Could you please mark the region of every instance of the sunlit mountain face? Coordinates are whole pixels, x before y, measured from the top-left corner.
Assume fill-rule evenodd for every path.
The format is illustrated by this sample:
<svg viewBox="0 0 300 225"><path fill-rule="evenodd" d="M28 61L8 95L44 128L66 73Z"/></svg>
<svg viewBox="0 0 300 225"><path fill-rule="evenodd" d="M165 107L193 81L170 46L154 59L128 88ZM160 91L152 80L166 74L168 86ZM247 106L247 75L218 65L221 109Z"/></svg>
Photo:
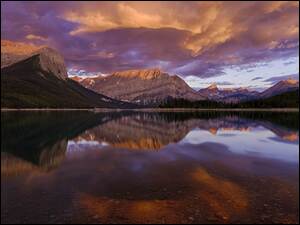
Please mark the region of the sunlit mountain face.
<svg viewBox="0 0 300 225"><path fill-rule="evenodd" d="M1 1L1 38L9 45L10 41L30 44L32 48L12 45L12 49L19 54L42 46L46 46L59 50L64 56L68 70L69 76L103 76L119 71L134 69L158 68L167 73L177 75L184 79L191 87L197 90L215 83L221 88L235 88L240 87L253 89L261 91L281 80L285 80L289 78L299 80L299 2L294 1L254 2L59 2L9 2Z"/></svg>

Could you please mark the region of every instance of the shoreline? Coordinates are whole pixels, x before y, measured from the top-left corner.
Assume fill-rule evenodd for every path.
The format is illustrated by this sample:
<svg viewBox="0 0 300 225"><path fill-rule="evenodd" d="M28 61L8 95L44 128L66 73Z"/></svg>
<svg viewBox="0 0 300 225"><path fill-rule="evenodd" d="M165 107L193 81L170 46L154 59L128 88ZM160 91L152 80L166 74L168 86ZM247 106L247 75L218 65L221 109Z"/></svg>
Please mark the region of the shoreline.
<svg viewBox="0 0 300 225"><path fill-rule="evenodd" d="M245 111L254 112L252 111L259 112L269 111L272 112L299 112L299 108L141 108L137 109L135 108L123 109L117 108L119 109L109 108L19 108L21 109L15 108L1 108L1 112L18 111L82 111L103 112L112 112L131 111L152 112L182 112L203 111L220 111L220 112L224 111L228 112L229 111Z"/></svg>

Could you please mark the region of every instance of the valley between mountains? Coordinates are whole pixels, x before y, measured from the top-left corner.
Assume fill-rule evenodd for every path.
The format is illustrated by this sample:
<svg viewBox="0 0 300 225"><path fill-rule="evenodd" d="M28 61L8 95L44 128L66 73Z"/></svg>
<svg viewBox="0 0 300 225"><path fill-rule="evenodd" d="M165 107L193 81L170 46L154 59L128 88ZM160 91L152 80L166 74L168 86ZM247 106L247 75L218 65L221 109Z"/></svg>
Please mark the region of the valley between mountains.
<svg viewBox="0 0 300 225"><path fill-rule="evenodd" d="M46 46L38 47L16 42L1 40L1 108L123 108L137 108L152 107L171 108L175 107L196 108L247 108L252 107L281 108L288 108L299 107L299 81L290 79L280 81L273 86L261 92L244 88L219 89L214 83L208 87L197 91L192 88L181 78L177 75L171 75L157 68L149 69L140 69L116 72L105 76L101 75L91 77L69 76L63 58L59 52Z"/></svg>

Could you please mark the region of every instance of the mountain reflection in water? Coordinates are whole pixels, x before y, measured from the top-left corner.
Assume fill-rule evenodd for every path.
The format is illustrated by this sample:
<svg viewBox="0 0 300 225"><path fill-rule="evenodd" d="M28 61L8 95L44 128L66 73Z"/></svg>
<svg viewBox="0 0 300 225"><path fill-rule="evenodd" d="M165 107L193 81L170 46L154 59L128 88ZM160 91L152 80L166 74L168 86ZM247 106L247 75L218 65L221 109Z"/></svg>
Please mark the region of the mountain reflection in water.
<svg viewBox="0 0 300 225"><path fill-rule="evenodd" d="M97 113L89 112L1 112L1 222L6 223L30 222L117 223L154 223L241 222L245 223L258 222L276 222L285 223L298 222L299 152L299 140L298 113L262 113L236 112L232 113L206 112L180 112L176 113L124 112Z"/></svg>

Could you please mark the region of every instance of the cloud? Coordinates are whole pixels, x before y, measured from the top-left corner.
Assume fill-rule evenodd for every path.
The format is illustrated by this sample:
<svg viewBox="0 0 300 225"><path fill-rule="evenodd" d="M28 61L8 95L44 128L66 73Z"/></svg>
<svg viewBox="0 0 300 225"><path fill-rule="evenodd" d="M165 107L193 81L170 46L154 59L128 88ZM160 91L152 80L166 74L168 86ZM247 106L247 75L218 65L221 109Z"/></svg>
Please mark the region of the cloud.
<svg viewBox="0 0 300 225"><path fill-rule="evenodd" d="M104 74L99 72L88 72L84 70L73 69L69 69L67 72L69 77L79 76L79 77L83 78L94 77L105 76L108 74Z"/></svg>
<svg viewBox="0 0 300 225"><path fill-rule="evenodd" d="M193 76L192 75L190 76L183 77L183 78L188 85L197 90L203 88L205 88L209 86L214 83L215 84L219 86L217 87L223 88L232 87L236 87L237 85L238 84L228 81L209 81L205 79L199 78L201 77Z"/></svg>
<svg viewBox="0 0 300 225"><path fill-rule="evenodd" d="M276 76L272 77L265 80L263 81L267 82L271 82L273 84L278 82L284 80L290 79L299 80L299 74L290 74L292 75Z"/></svg>
<svg viewBox="0 0 300 225"><path fill-rule="evenodd" d="M263 77L256 77L252 79L252 81L259 80L263 79Z"/></svg>
<svg viewBox="0 0 300 225"><path fill-rule="evenodd" d="M289 62L285 62L284 65L288 65L295 64L297 63L294 61L287 61Z"/></svg>
<svg viewBox="0 0 300 225"><path fill-rule="evenodd" d="M247 35L250 42L260 45L265 44L271 49L280 48L283 40L287 37L297 37L299 30L298 25L295 19L298 14L299 5L292 2L271 2L265 3L249 2L245 3L211 2L147 2L118 2L120 3L105 4L99 3L87 4L84 8L80 7L67 11L61 16L66 20L80 25L70 33L74 35L86 32L100 32L111 29L130 28L149 28L153 29L168 28L183 30L190 32L183 44L185 48L192 50L195 54L199 54L210 48Z"/></svg>
<svg viewBox="0 0 300 225"><path fill-rule="evenodd" d="M44 37L32 34L28 34L30 35L26 35L26 39L32 40L36 40L47 41L47 38L44 38Z"/></svg>
<svg viewBox="0 0 300 225"><path fill-rule="evenodd" d="M25 2L1 2L1 38L37 44L46 44L59 50L65 57L68 67L82 69L87 71L109 73L120 70L153 67L158 67L170 73L177 73L183 76L194 75L201 77L208 77L224 75L224 69L234 66L239 67L261 64L274 60L298 56L299 44L299 2L185 2L180 2Z"/></svg>
<svg viewBox="0 0 300 225"><path fill-rule="evenodd" d="M226 81L220 82L216 81L218 82L213 82L217 85L220 85L225 86L230 85L234 85L234 83Z"/></svg>

